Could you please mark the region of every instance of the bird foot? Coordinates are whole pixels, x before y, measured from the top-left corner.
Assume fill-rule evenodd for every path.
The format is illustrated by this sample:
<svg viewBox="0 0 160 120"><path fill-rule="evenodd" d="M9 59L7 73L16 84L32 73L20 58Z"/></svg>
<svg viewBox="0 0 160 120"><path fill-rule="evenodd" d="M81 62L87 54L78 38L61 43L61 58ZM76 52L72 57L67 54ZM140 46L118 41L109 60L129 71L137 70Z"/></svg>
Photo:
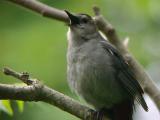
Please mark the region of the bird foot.
<svg viewBox="0 0 160 120"><path fill-rule="evenodd" d="M95 111L93 114L93 120L103 120L104 113L104 109L102 109Z"/></svg>

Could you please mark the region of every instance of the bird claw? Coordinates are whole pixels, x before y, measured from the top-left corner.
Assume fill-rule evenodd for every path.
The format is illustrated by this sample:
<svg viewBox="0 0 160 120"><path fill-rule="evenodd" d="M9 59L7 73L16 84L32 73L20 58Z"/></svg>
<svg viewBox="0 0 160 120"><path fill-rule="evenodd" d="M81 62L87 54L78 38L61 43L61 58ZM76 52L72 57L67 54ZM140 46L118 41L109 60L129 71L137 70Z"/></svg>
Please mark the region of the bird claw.
<svg viewBox="0 0 160 120"><path fill-rule="evenodd" d="M93 115L93 120L103 120L104 113L103 109L101 109L99 110L94 112Z"/></svg>

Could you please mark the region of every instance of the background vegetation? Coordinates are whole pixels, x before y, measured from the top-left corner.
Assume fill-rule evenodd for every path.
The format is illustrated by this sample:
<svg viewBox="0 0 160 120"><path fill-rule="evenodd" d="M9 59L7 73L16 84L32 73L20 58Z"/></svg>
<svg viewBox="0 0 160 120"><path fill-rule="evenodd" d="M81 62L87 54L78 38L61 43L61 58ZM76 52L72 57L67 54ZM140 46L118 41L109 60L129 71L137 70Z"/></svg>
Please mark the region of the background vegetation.
<svg viewBox="0 0 160 120"><path fill-rule="evenodd" d="M66 80L66 54L67 42L66 38L67 26L63 23L44 18L32 12L12 4L4 1L0 1L0 68L1 70L4 66L8 66L17 70L21 71L25 70L31 73L34 77L42 79L44 83L53 88L63 93L76 98L74 94L71 93L68 87ZM92 6L96 4L96 5L100 6L103 14L114 26L117 30L122 40L127 36L130 38L129 49L143 66L147 69L155 80L159 80L160 76L158 76L160 71L159 72L160 62L159 64L160 56L160 39L160 13L159 15L160 7L160 0L136 0L132 1L128 0L86 0L88 1L80 0L40 0L47 4L63 10L64 9L77 13L87 13L93 16L92 10ZM45 119L50 120L63 120L61 119L70 120L74 120L78 119L69 114L47 104L38 102L39 103L25 103L23 112L19 111L13 102L12 105L14 111L14 115L9 115L1 109L0 120L1 119L6 120L26 120L30 119L32 120L36 119L43 120ZM11 78L4 76L0 71L0 83L17 83L18 81ZM1 108L3 108L2 104L0 104Z"/></svg>

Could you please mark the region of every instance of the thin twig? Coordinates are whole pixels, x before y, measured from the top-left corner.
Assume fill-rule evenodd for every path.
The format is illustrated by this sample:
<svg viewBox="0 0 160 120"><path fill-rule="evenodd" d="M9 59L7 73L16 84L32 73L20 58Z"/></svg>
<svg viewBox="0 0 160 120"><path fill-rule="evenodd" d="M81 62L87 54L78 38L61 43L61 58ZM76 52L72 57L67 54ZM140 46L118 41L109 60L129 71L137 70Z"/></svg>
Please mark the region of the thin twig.
<svg viewBox="0 0 160 120"><path fill-rule="evenodd" d="M5 75L13 76L14 77L20 80L28 85L34 84L32 83L36 80L33 80L29 79L29 74L26 72L19 73L15 71L11 70L13 69L8 68L4 68L3 71Z"/></svg>
<svg viewBox="0 0 160 120"><path fill-rule="evenodd" d="M129 37L126 37L123 42L124 47L127 49L128 49L129 41L130 41Z"/></svg>

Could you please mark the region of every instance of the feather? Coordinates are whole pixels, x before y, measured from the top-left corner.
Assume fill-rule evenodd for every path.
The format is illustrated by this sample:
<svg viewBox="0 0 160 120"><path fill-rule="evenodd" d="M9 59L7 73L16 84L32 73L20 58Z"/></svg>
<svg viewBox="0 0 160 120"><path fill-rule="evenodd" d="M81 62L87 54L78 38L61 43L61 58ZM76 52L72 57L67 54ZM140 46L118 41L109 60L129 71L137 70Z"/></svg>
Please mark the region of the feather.
<svg viewBox="0 0 160 120"><path fill-rule="evenodd" d="M126 91L127 93L128 91L128 96L132 98L133 99L134 99L140 104L141 104L145 111L148 111L148 107L142 95L144 94L143 90L138 82L135 77L134 73L127 62L125 60L123 57L115 47L106 41L101 41L102 46L105 50L105 51L109 53L112 58L113 62L113 66L117 71L116 70L116 75L117 79L122 86Z"/></svg>

